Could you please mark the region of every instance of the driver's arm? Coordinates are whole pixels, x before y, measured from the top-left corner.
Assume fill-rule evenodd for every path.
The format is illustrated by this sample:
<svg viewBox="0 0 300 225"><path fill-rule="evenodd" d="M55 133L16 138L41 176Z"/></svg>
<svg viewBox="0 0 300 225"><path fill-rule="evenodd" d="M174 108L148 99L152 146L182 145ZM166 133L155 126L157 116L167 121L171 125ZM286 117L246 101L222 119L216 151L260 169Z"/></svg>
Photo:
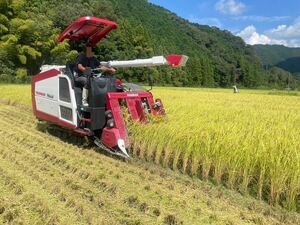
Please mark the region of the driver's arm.
<svg viewBox="0 0 300 225"><path fill-rule="evenodd" d="M78 71L81 71L79 72L84 73L86 69L84 65L86 65L85 60L86 57L82 54L81 54L76 58L76 62Z"/></svg>
<svg viewBox="0 0 300 225"><path fill-rule="evenodd" d="M79 71L83 72L87 69L81 64L78 64L78 67Z"/></svg>

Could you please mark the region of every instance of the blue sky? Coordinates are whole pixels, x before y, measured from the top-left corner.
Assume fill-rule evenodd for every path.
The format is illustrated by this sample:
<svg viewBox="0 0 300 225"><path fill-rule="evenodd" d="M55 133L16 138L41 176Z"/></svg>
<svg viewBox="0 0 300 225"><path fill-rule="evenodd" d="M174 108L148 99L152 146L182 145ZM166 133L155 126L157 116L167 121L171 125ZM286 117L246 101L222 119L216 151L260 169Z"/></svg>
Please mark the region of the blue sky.
<svg viewBox="0 0 300 225"><path fill-rule="evenodd" d="M197 0L149 0L149 2L162 6L176 13L176 14L193 22L214 26L231 31L233 34L241 36L248 44L281 44L292 47L300 47L300 0L251 0L205 0L201 1Z"/></svg>

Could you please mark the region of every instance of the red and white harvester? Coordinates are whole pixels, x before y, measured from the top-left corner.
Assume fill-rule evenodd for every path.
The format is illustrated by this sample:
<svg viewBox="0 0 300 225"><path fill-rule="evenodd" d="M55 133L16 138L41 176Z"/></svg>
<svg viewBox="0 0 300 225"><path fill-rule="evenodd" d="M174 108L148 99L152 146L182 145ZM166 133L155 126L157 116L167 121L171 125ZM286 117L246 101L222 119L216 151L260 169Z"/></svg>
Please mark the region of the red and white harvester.
<svg viewBox="0 0 300 225"><path fill-rule="evenodd" d="M143 89L127 88L116 79L111 76L96 74L92 70L89 76L90 84L88 99L89 107L82 106L82 90L78 86L74 78L75 74L74 65L58 66L60 65L45 65L41 67L41 73L32 77L32 99L33 111L38 120L49 122L64 128L70 129L82 136L86 136L92 138L95 144L104 150L114 155L120 156L124 158L129 158L128 150L130 146L128 135L121 106L125 105L132 120L143 122L147 122L147 114L150 113L154 116L161 115L165 115L163 105L160 99L153 100L152 93ZM67 39L76 42L83 42L87 45L93 47L111 31L117 28L117 24L111 21L93 17L82 17L73 23L59 36L58 41L61 42ZM128 61L117 61L101 62L101 65L117 68L132 67L147 67L165 65L176 67L184 66L188 58L183 55L172 55L168 56L159 56L148 59L139 59Z"/></svg>

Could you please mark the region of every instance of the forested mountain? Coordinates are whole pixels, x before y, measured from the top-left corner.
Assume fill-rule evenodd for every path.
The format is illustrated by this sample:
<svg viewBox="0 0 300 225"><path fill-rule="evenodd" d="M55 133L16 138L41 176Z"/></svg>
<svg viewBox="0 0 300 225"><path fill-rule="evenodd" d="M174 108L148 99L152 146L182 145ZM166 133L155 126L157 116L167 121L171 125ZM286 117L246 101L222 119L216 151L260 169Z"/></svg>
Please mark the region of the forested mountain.
<svg viewBox="0 0 300 225"><path fill-rule="evenodd" d="M25 80L29 76L35 74L42 63L60 63L72 62L82 47L66 42L58 44L56 40L59 34L72 22L82 16L91 15L116 21L119 25L119 29L111 33L110 38L101 42L95 49L95 53L101 60L142 58L156 55L176 53L191 56L186 68L180 69L162 68L132 69L120 70L117 76L128 81L146 82L150 73L157 84L183 86L215 86L228 87L235 83L248 87L255 87L261 85L270 85L268 74L262 69L261 64L252 47L245 44L243 40L226 31L222 31L217 28L190 23L164 8L154 5L145 0L44 0L0 0L0 61L1 65L0 72L0 80Z"/></svg>
<svg viewBox="0 0 300 225"><path fill-rule="evenodd" d="M254 47L256 51L258 56L260 57L262 62L265 67L276 66L290 72L295 74L299 74L300 72L300 48L291 48L280 45L255 45Z"/></svg>

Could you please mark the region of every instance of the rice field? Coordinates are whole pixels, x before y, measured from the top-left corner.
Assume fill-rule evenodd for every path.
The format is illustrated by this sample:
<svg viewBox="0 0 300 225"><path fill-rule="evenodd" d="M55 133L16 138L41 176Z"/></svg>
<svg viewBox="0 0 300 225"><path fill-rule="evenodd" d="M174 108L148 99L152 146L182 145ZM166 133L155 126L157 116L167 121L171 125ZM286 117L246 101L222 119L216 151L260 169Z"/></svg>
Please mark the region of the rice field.
<svg viewBox="0 0 300 225"><path fill-rule="evenodd" d="M222 184L246 194L250 194L267 201L273 205L279 204L291 210L300 210L300 97L287 95L263 91L243 91L239 94L233 94L231 90L210 90L165 88L158 88L154 93L163 99L168 115L165 121L150 123L146 125L133 125L130 129L134 144L134 150L136 155L162 164L173 169L178 169L185 173L205 179L209 179L218 184Z"/></svg>
<svg viewBox="0 0 300 225"><path fill-rule="evenodd" d="M267 206L266 201L272 205L280 205L291 211L299 211L300 166L299 139L300 117L297 113L300 108L299 97L265 91L243 91L236 96L230 90L211 89L155 88L154 95L162 98L168 115L164 120L155 120L146 125L132 124L129 131L133 147L132 154L136 156L132 162L123 162L75 144L66 139L38 131L36 121L31 111L30 85L0 85L0 113L3 118L0 122L1 145L0 143L0 223L17 224L299 224L300 218L298 213L287 212L279 207ZM204 180L189 178L181 173ZM215 186L205 180L220 184ZM254 197L265 201L258 201ZM161 165L167 168L162 170Z"/></svg>

